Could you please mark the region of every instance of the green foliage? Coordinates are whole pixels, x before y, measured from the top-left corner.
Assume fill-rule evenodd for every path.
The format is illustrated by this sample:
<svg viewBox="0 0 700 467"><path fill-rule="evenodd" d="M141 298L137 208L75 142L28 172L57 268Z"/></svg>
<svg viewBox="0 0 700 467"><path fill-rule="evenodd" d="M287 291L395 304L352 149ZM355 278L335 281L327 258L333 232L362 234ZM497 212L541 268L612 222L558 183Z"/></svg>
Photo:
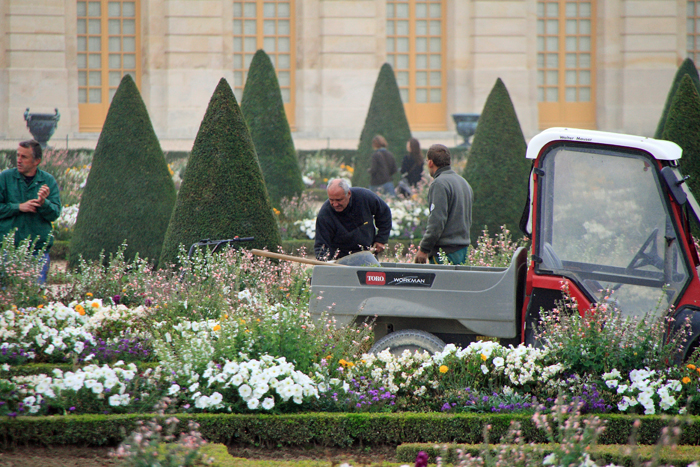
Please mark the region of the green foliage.
<svg viewBox="0 0 700 467"><path fill-rule="evenodd" d="M700 77L692 59L686 58L677 70L666 100L663 110L654 135L654 138L666 139L663 136L665 126L672 103L681 81L686 74L689 76L696 89L700 92Z"/></svg>
<svg viewBox="0 0 700 467"><path fill-rule="evenodd" d="M490 439L496 441L506 434L512 421L520 421L524 441L542 443L547 441L545 433L535 427L530 415L405 413L309 413L303 414L254 415L228 414L179 414L181 432L191 419L200 425L199 431L211 443L263 445L267 446L311 444L342 447L360 443L367 446L408 443L479 443L483 441L483 427L491 424ZM115 415L88 415L20 417L16 418L4 417L0 420L0 439L4 446L17 445L40 442L46 445L90 445L94 446L117 445L129 433L137 429L139 420L147 420L151 417L143 414L119 414ZM634 420L639 420L638 443L655 445L664 427L668 426L668 417L654 416L598 415L606 423L607 429L598 440L599 444L626 444L633 431ZM679 443L685 445L700 445L700 433L697 428L699 417L685 417L695 423L684 427Z"/></svg>
<svg viewBox="0 0 700 467"><path fill-rule="evenodd" d="M253 248L266 248L275 251L281 240L254 147L247 127L229 84L222 78L212 96L195 141L187 166L172 217L166 233L161 258L161 265L176 263L179 246L183 244L186 248L202 239L217 240L253 236L255 241L245 245Z"/></svg>
<svg viewBox="0 0 700 467"><path fill-rule="evenodd" d="M682 148L683 152L679 165L684 175L691 175L687 182L692 192L700 194L700 96L690 76L684 76L679 85L669 109L667 120L663 132L662 138L676 143Z"/></svg>
<svg viewBox="0 0 700 467"><path fill-rule="evenodd" d="M471 240L475 241L484 229L493 232L499 231L503 225L515 235L516 239L520 237L518 226L527 195L527 179L531 164L525 159L526 143L508 91L499 77L488 97L480 117L463 176L472 187L474 196L472 211Z"/></svg>
<svg viewBox="0 0 700 467"><path fill-rule="evenodd" d="M248 73L240 108L249 129L262 170L270 200L274 206L278 206L282 198L289 198L299 195L304 188L293 142L276 74L272 62L266 53L261 49L256 52L251 62Z"/></svg>
<svg viewBox="0 0 700 467"><path fill-rule="evenodd" d="M15 308L19 307L36 306L46 302L46 285L36 283L43 265L41 261L43 257L45 247L43 247L35 254L36 239L27 238L21 241L19 245L15 245L15 229L3 237L0 246L0 255L3 259L0 263L0 306L5 310L12 306Z"/></svg>
<svg viewBox="0 0 700 467"><path fill-rule="evenodd" d="M401 167L401 161L406 151L406 143L411 137L411 133L393 70L389 64L385 63L381 68L374 89L364 126L361 134L354 166L354 170L352 181L353 186L360 186L367 187L369 183L369 175L367 170L370 166L370 158L373 153L372 140L375 135L381 135L386 139L388 144L387 149L396 157L397 167ZM397 182L399 176L398 173L395 177Z"/></svg>
<svg viewBox="0 0 700 467"><path fill-rule="evenodd" d="M175 189L158 140L154 131L144 103L131 76L125 75L111 103L93 158L92 165L82 197L71 245L70 265L76 265L81 255L87 259L98 259L103 251L107 255L116 252L123 242L129 242L125 257L133 259L136 255L155 261L159 258L164 237L175 201Z"/></svg>

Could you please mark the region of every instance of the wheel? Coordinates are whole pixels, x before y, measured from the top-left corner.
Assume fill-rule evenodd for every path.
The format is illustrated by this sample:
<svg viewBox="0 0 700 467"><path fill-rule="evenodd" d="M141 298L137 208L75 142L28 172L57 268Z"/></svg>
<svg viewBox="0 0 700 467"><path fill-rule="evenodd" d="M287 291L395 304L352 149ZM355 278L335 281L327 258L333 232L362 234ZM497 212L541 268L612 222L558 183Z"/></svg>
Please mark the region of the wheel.
<svg viewBox="0 0 700 467"><path fill-rule="evenodd" d="M401 330L390 333L378 340L370 349L370 353L376 354L388 349L394 356L399 356L407 349L412 352L419 351L419 352L426 351L432 354L442 351L446 344L440 339L428 332L412 329Z"/></svg>

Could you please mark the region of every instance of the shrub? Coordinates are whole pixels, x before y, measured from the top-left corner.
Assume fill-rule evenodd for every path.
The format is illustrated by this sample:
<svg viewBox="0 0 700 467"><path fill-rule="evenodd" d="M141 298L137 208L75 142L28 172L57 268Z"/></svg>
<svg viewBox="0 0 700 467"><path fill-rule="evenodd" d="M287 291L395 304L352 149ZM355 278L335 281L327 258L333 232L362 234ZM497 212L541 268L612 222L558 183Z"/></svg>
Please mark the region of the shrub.
<svg viewBox="0 0 700 467"><path fill-rule="evenodd" d="M273 205L279 207L282 198L298 196L304 188L301 173L289 127L276 74L268 55L262 50L258 50L251 63L241 103L241 110L248 126L262 170L269 195Z"/></svg>
<svg viewBox="0 0 700 467"><path fill-rule="evenodd" d="M374 89L366 119L361 135L354 165L354 171L352 182L354 186L369 186L369 175L367 171L373 151L372 146L372 138L379 133L386 139L388 144L387 149L396 157L397 167L401 167L401 161L406 147L406 143L411 137L411 133L393 70L389 64L385 63L381 68Z"/></svg>
<svg viewBox="0 0 700 467"><path fill-rule="evenodd" d="M663 138L663 133L670 108L677 90L682 79L686 74L690 77L697 90L700 90L700 77L692 59L686 58L680 66L677 71L668 94L663 110L654 135L655 138Z"/></svg>
<svg viewBox="0 0 700 467"><path fill-rule="evenodd" d="M493 232L499 231L504 224L507 229L519 236L518 224L526 201L527 182L530 166L525 157L526 143L508 91L499 77L488 97L481 114L464 173L464 177L472 187L474 196L472 211L471 240L475 240L484 229Z"/></svg>
<svg viewBox="0 0 700 467"><path fill-rule="evenodd" d="M196 138L187 166L172 217L166 233L160 265L176 263L179 245L188 247L202 239L228 239L238 236L254 236L256 241L245 244L253 248L266 248L276 250L281 241L279 233L251 137L229 84L222 78L214 92Z"/></svg>
<svg viewBox="0 0 700 467"><path fill-rule="evenodd" d="M124 256L131 259L137 255L157 261L176 197L175 189L160 146L141 96L132 78L127 74L122 80L110 106L93 158L92 165L82 197L71 245L70 264L75 265L81 255L87 259L98 259L102 251L107 255L115 253L125 240L129 244Z"/></svg>
<svg viewBox="0 0 700 467"><path fill-rule="evenodd" d="M663 132L662 138L676 143L683 149L683 156L679 163L682 172L690 177L687 182L692 192L700 194L700 96L690 76L684 76L681 81L671 103Z"/></svg>

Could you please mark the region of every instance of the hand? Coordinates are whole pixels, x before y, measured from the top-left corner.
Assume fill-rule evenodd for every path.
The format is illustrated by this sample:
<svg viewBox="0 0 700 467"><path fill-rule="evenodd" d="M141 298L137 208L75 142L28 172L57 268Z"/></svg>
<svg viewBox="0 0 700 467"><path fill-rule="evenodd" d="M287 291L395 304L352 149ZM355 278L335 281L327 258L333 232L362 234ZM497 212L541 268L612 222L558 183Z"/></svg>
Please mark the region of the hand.
<svg viewBox="0 0 700 467"><path fill-rule="evenodd" d="M383 252L385 248L385 244L377 242L375 242L372 247L375 253L381 253Z"/></svg>
<svg viewBox="0 0 700 467"><path fill-rule="evenodd" d="M44 202L50 193L50 188L46 185L42 185L39 190L38 192L38 196L37 200L39 201L39 205L43 205Z"/></svg>
<svg viewBox="0 0 700 467"><path fill-rule="evenodd" d="M425 264L428 262L428 254L423 252L424 251L419 250L416 255L415 260L414 258L414 263Z"/></svg>
<svg viewBox="0 0 700 467"><path fill-rule="evenodd" d="M37 208L41 206L39 199L32 199L20 204L19 207L20 212L36 213Z"/></svg>

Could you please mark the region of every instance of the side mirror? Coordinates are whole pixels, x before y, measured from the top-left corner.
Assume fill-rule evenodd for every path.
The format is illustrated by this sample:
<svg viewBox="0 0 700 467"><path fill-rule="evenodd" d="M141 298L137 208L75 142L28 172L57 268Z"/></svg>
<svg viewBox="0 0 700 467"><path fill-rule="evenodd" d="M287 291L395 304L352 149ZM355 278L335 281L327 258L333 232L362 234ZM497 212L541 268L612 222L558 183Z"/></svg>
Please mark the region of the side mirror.
<svg viewBox="0 0 700 467"><path fill-rule="evenodd" d="M671 167L667 166L662 169L661 173L666 183L673 198L679 205L684 205L687 201L687 195L681 186L690 176L686 176L679 180L676 175L674 171Z"/></svg>

